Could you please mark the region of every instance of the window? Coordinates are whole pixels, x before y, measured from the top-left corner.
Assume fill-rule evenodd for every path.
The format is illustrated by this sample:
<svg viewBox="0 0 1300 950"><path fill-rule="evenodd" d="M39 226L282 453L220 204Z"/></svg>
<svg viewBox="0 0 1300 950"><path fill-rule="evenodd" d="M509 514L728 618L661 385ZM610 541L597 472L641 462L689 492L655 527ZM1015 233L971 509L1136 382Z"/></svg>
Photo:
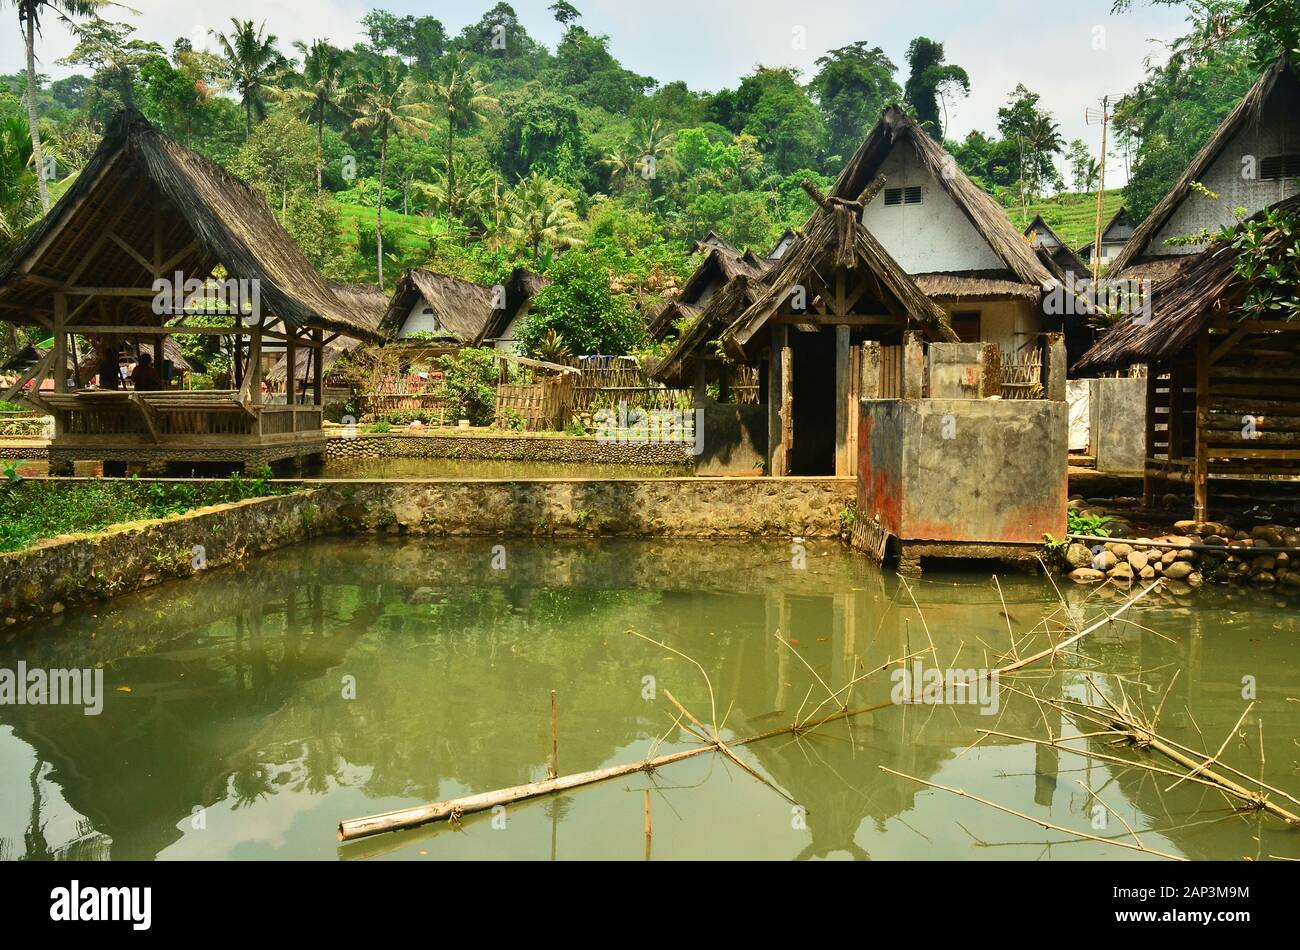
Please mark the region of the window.
<svg viewBox="0 0 1300 950"><path fill-rule="evenodd" d="M980 311L967 311L955 313L950 317L950 323L962 343L980 342Z"/></svg>
<svg viewBox="0 0 1300 950"><path fill-rule="evenodd" d="M1259 179L1264 180L1275 180L1295 178L1300 178L1300 153L1266 157L1261 161Z"/></svg>
<svg viewBox="0 0 1300 950"><path fill-rule="evenodd" d="M923 199L922 186L909 186L901 188L885 188L884 193L884 205L889 206L897 206L905 204L921 204Z"/></svg>

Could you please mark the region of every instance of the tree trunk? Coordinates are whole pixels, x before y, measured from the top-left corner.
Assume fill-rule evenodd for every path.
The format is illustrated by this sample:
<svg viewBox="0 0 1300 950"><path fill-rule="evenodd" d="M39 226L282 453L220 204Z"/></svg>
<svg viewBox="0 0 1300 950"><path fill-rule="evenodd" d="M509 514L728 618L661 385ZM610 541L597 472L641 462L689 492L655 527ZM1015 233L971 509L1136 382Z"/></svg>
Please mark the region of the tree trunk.
<svg viewBox="0 0 1300 950"><path fill-rule="evenodd" d="M383 271L383 249L382 216L384 182L385 178L387 135L386 131L381 139L379 182L377 204L377 268L378 284L381 290L384 286Z"/></svg>
<svg viewBox="0 0 1300 950"><path fill-rule="evenodd" d="M49 212L50 202L43 152L40 140L36 97L37 93L34 48L35 10L30 10L27 18L26 45L28 115L33 152L33 159L37 176L39 196L41 201L43 212Z"/></svg>
<svg viewBox="0 0 1300 950"><path fill-rule="evenodd" d="M325 111L325 103L322 101L319 105L318 128L318 135L317 176L317 188L319 193L322 189L323 185L322 177L323 155L323 131Z"/></svg>
<svg viewBox="0 0 1300 950"><path fill-rule="evenodd" d="M453 125L453 113L450 103L448 109L448 135L447 158L447 183L446 192L448 229L450 230L455 187L453 161L454 136Z"/></svg>

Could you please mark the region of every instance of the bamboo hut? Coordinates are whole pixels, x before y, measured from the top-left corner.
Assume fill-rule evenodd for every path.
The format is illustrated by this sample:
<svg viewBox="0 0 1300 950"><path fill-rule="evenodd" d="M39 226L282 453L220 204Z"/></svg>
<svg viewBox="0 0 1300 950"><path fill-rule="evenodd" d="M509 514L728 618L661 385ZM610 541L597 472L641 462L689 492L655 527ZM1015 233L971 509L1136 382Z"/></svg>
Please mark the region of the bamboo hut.
<svg viewBox="0 0 1300 950"><path fill-rule="evenodd" d="M237 465L301 460L322 454L319 360L315 363L312 406L271 406L262 400L262 341L282 341L295 360L298 348L318 351L337 335L377 339L374 331L356 322L297 247L256 190L214 163L172 140L134 111L123 111L113 119L101 144L70 189L0 269L0 319L47 328L53 338L52 352L5 394L10 399L53 372L53 391L23 397L55 418L56 433L49 450L52 472L68 472L75 460L103 460L108 471L121 471L129 461L152 465L215 462ZM60 370L83 337L142 342L152 348L156 362L164 356L167 338L183 334L217 335L229 341L235 362L234 390L180 391L150 384L146 391L78 387ZM222 306L211 307L213 286L226 288Z"/></svg>
<svg viewBox="0 0 1300 950"><path fill-rule="evenodd" d="M769 474L853 474L855 467L852 439L859 396L853 361L860 342L879 339L901 346L904 333L914 329L930 339L957 341L946 316L907 275L861 221L863 209L884 182L864 186L852 200L823 196L808 182L804 186L819 204L810 221L777 263L760 276L739 275L715 294L655 373L668 386L683 386L690 379L700 404L710 382L717 382L720 396L725 396L734 363L760 366L760 402L767 405L767 467Z"/></svg>
<svg viewBox="0 0 1300 950"><path fill-rule="evenodd" d="M726 244L713 243L707 238L695 244L705 254L677 295L667 301L651 319L647 328L651 338L658 340L666 339L681 321L695 321L712 298L725 287L740 278L748 280L759 278L771 268L772 260L758 257L751 252L741 252Z"/></svg>
<svg viewBox="0 0 1300 950"><path fill-rule="evenodd" d="M329 282L328 286L353 320L377 333L390 299L381 289L372 286ZM339 336L332 342L326 344L319 355L323 374L328 381L331 370L340 358L355 348L359 341L345 336ZM297 354L295 402L304 404L308 397L308 383L313 373L314 351L300 349ZM288 361L286 352L266 373L265 380L272 391L288 395L287 382Z"/></svg>
<svg viewBox="0 0 1300 950"><path fill-rule="evenodd" d="M461 347L490 345L512 350L518 323L527 313L529 303L544 284L541 278L520 267L502 285L490 286L420 269L407 270L399 281L381 321L380 331L389 340L413 350L413 357L428 359L457 352Z"/></svg>
<svg viewBox="0 0 1300 950"><path fill-rule="evenodd" d="M1287 295L1287 270L1296 252L1296 235L1284 227L1266 226L1259 244L1244 248L1234 241L1219 241L1181 263L1179 280L1157 285L1150 319L1126 318L1112 327L1082 359L1079 369L1097 372L1147 363L1145 498L1151 504L1158 481L1169 481L1193 486L1195 520L1207 520L1209 478L1222 477L1272 482L1300 476L1300 319L1282 307L1261 318L1250 305L1251 295L1270 287L1269 267L1281 266L1282 281L1275 286L1281 297ZM1251 219L1265 223L1270 212L1293 216L1300 211L1300 196L1293 196ZM1246 254L1258 278L1246 279L1239 268Z"/></svg>
<svg viewBox="0 0 1300 950"><path fill-rule="evenodd" d="M1174 278L1206 245L1168 242L1172 239L1184 238L1235 224L1239 207L1252 214L1296 194L1300 171L1300 85L1294 53L1282 53L1220 125L1190 163L1180 179L1137 228L1111 263L1111 272L1120 278L1162 280Z"/></svg>

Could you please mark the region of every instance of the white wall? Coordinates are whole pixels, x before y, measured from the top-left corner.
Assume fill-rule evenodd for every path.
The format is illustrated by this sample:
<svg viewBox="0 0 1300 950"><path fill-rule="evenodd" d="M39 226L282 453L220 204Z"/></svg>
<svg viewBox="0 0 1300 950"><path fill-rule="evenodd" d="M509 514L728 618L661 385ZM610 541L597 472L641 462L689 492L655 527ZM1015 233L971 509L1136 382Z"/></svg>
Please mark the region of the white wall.
<svg viewBox="0 0 1300 950"><path fill-rule="evenodd" d="M444 328L435 314L425 314L424 310L430 306L421 295L409 311L398 334L399 339L407 338L419 333L434 333L441 332Z"/></svg>
<svg viewBox="0 0 1300 950"><path fill-rule="evenodd" d="M975 301L968 303L943 302L939 305L951 316L960 313L978 312L980 316L980 341L996 343L1003 354L1014 354L1023 346L1034 343L1041 330L1041 319L1030 300L1010 300L1006 301Z"/></svg>
<svg viewBox="0 0 1300 950"><path fill-rule="evenodd" d="M916 157L910 146L895 146L879 171L887 180L886 189L919 185L923 188L923 200L920 204L885 206L883 189L866 208L863 215L864 223L908 274L951 271L1004 269L1005 265L928 170Z"/></svg>
<svg viewBox="0 0 1300 950"><path fill-rule="evenodd" d="M1265 106L1261 123L1248 123L1232 137L1202 177L1201 184L1219 196L1218 201L1190 192L1162 229L1140 254L1155 255L1177 255L1197 252L1205 245L1168 246L1164 242L1170 238L1196 234L1206 227L1212 231L1236 223L1235 208L1244 207L1251 215L1300 191L1295 178L1270 181L1250 180L1243 177L1243 156L1253 156L1258 164L1267 156L1300 153L1300 104L1295 97L1276 92Z"/></svg>

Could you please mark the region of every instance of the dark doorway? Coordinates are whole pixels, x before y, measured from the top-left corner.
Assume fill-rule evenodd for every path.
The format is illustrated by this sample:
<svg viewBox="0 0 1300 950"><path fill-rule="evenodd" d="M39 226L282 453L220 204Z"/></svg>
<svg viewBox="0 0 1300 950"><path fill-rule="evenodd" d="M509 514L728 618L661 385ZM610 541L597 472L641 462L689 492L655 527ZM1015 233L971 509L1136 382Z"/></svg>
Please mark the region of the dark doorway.
<svg viewBox="0 0 1300 950"><path fill-rule="evenodd" d="M793 354L793 452L790 458L789 475L835 475L835 332L833 328L824 328L814 332L802 332L791 326L789 339Z"/></svg>

